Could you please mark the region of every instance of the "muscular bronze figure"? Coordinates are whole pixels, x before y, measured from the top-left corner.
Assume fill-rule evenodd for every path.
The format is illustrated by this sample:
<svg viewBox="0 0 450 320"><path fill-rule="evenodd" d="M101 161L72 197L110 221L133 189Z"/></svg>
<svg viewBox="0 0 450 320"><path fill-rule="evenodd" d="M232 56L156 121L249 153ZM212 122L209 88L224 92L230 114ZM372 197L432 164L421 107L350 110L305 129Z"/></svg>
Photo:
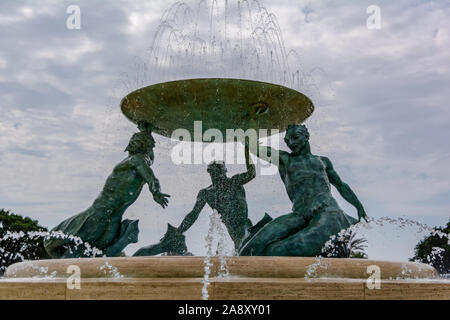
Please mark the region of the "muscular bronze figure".
<svg viewBox="0 0 450 320"><path fill-rule="evenodd" d="M255 166L251 162L249 154L249 148L246 144L245 152L247 171L229 178L226 175L227 170L224 163L220 162L214 162L209 165L207 171L211 175L212 185L202 190L198 193L197 200L193 209L184 219L178 228L179 231L183 233L189 229L196 220L206 204L217 211L226 227L230 236L234 243L235 249L239 249L243 241L248 236L248 229L252 227L252 224L248 217L248 211L245 190L243 185L254 179L256 175Z"/></svg>
<svg viewBox="0 0 450 320"><path fill-rule="evenodd" d="M133 135L125 151L129 153L128 157L118 164L108 178L101 193L90 207L84 211L64 221L54 228L53 231L61 231L67 234L79 237L85 242L103 251L106 256L118 256L128 244L137 242L138 232L138 220L133 221L127 220L122 221L122 217L128 207L136 201L144 185L147 184L154 200L164 208L168 205L168 194L161 193L160 185L151 168L154 158L153 150L155 142L148 128L140 127L142 131ZM50 238L44 242L45 249L52 258L67 258L83 256L83 251L72 249L70 240L66 239Z"/></svg>
<svg viewBox="0 0 450 320"><path fill-rule="evenodd" d="M309 133L306 127L302 125L290 125L286 131L285 142L292 152L279 151L268 147L258 146L257 155L263 159L269 162L278 157L278 166L280 175L290 199L293 203L292 213L281 216L269 222L260 229L251 239L247 239L245 244L240 251L240 255L247 256L315 256L319 254L326 241L333 235L357 222L357 220L345 214L340 208L331 193L330 183L335 186L344 199L357 208L359 220L363 218L367 220L364 208L349 186L342 181L328 158L311 154L309 140Z"/></svg>

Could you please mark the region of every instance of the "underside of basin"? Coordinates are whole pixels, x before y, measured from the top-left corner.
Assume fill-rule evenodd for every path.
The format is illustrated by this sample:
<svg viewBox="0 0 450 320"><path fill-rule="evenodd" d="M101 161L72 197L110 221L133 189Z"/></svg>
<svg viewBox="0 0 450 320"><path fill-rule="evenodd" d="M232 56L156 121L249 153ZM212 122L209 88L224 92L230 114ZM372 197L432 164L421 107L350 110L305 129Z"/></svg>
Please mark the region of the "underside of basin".
<svg viewBox="0 0 450 320"><path fill-rule="evenodd" d="M154 132L170 138L176 129L187 129L193 138L197 140L199 136L194 134L194 121L202 121L202 134L209 129L218 129L225 136L227 129L241 129L245 131L249 129L278 129L281 133L291 124L299 124L306 120L314 111L314 105L308 97L298 91L279 85L263 82L239 79L207 78L205 79L188 79L155 84L132 92L122 99L121 108L124 115L134 123L147 122L152 124ZM266 135L261 130L260 136Z"/></svg>

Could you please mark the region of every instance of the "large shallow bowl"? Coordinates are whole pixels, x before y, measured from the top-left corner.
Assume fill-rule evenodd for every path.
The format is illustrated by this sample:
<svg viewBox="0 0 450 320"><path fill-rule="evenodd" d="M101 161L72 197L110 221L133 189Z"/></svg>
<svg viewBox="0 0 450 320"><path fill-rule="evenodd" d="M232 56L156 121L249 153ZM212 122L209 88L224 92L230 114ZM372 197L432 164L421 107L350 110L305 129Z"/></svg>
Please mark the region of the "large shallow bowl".
<svg viewBox="0 0 450 320"><path fill-rule="evenodd" d="M281 132L285 130L289 124L300 124L314 112L314 106L310 99L298 91L279 85L255 81L235 79L213 78L183 80L161 83L142 88L132 92L121 100L121 110L128 119L135 123L142 121L151 123L154 127L154 132L170 138L174 130L183 128L189 131L193 139L200 140L198 136L194 138L194 121L202 121L202 134L209 129L218 129L225 135L227 129L241 129L245 131L250 128L257 129L277 129ZM265 135L262 131L261 136Z"/></svg>

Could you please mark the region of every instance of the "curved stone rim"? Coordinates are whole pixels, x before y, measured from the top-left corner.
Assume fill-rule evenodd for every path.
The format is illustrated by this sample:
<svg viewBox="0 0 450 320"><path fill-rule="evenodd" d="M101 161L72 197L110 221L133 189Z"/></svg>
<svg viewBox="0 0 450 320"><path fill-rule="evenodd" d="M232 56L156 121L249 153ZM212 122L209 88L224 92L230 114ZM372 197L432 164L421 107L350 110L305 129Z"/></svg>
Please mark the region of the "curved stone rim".
<svg viewBox="0 0 450 320"><path fill-rule="evenodd" d="M69 266L74 265L80 268L82 278L109 278L117 276L116 269L125 278L202 278L204 274L204 257L162 256L158 257L131 257L62 259L29 261L13 264L5 272L5 278L43 278L51 276L58 278L64 278L72 275L66 271ZM438 273L434 268L426 264L411 262L394 262L363 259L351 259L323 258L311 277L326 278L367 279L370 275L367 271L367 267L375 265L381 269L381 279L387 280L406 279L438 279ZM318 263L316 258L302 257L233 257L225 257L230 276L253 278L304 278L308 269L312 270L311 266ZM219 276L220 262L218 257L211 257L211 277Z"/></svg>

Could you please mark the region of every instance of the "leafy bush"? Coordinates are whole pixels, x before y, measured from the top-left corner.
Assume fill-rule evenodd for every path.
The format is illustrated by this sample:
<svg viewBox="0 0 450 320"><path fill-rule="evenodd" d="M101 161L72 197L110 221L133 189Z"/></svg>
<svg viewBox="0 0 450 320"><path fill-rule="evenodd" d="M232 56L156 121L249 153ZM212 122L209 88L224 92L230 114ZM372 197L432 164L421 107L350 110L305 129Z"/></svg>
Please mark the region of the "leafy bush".
<svg viewBox="0 0 450 320"><path fill-rule="evenodd" d="M347 258L368 258L364 251L366 247L367 240L363 238L356 238L356 231L349 229L343 230L336 235L333 235L330 239L324 246L322 250L322 257Z"/></svg>
<svg viewBox="0 0 450 320"><path fill-rule="evenodd" d="M44 227L40 226L37 221L29 218L14 214L9 211L5 211L4 209L0 209L0 275L3 274L7 267L11 264L25 260L33 260L47 258L47 254L43 245L43 237L33 236L33 232L44 232L48 230Z"/></svg>
<svg viewBox="0 0 450 320"><path fill-rule="evenodd" d="M450 219L446 227L436 228L436 230L440 232L434 232L418 243L415 248L415 253L414 257L409 260L413 261L417 261L425 263L430 264L437 269L440 274L450 274L450 242L449 238L450 230ZM447 234L447 237L443 236L442 237L442 233Z"/></svg>

